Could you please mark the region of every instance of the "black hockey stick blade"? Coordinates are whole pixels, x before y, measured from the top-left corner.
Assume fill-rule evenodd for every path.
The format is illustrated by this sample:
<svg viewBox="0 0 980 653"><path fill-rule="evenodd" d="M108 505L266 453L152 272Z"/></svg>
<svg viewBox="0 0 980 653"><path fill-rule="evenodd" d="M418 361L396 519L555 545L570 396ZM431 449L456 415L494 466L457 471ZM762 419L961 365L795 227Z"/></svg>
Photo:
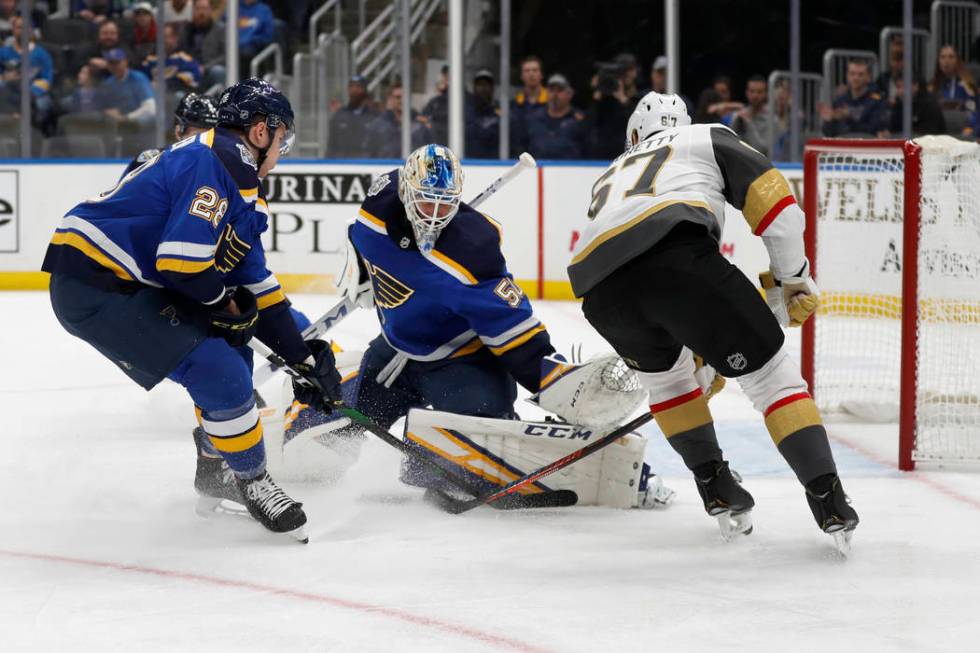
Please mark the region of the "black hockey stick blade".
<svg viewBox="0 0 980 653"><path fill-rule="evenodd" d="M648 410L644 413L599 439L545 466L527 474L488 494L470 500L458 499L438 490L431 491L442 496L434 500L444 510L453 514L460 514L486 504L491 505L515 494L518 489L549 475L603 448L652 420L654 416Z"/></svg>
<svg viewBox="0 0 980 653"><path fill-rule="evenodd" d="M562 489L527 495L513 494L489 504L493 508L500 510L514 510L544 508L557 508L575 505L578 501L578 496L574 491ZM424 499L428 502L451 514L458 514L461 505L466 505L467 501L454 498L443 492L429 488L425 491Z"/></svg>

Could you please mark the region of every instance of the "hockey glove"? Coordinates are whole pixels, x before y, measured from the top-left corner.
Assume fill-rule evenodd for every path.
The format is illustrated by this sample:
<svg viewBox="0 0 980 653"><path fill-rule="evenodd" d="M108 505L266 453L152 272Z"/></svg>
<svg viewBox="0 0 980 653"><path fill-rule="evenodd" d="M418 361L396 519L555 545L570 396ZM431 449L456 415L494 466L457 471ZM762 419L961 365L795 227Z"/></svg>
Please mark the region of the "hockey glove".
<svg viewBox="0 0 980 653"><path fill-rule="evenodd" d="M255 297L246 287L238 287L232 292L228 294L229 301L225 302L221 309L213 309L208 313L209 331L209 336L224 338L233 348L244 347L255 334L258 322L258 309ZM240 313L235 314L227 310L232 300Z"/></svg>
<svg viewBox="0 0 980 653"><path fill-rule="evenodd" d="M766 300L781 326L799 327L819 308L819 291L809 272L809 264L806 260L798 275L780 279L776 279L771 272L760 273L760 282L765 292Z"/></svg>
<svg viewBox="0 0 980 653"><path fill-rule="evenodd" d="M341 401L341 379L336 367L335 359L329 342L318 340L310 340L306 342L313 355L302 363L292 365L304 378L300 379L294 378L292 383L294 394L296 400L326 414L332 411L334 404Z"/></svg>

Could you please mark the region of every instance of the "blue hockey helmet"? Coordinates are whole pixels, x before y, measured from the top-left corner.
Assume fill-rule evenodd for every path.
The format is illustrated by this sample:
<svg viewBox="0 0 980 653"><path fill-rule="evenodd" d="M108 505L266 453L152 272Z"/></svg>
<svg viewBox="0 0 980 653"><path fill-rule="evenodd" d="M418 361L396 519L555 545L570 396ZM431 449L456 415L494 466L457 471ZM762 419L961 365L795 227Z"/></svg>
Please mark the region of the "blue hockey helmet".
<svg viewBox="0 0 980 653"><path fill-rule="evenodd" d="M190 92L181 99L175 111L176 122L182 133L187 127L210 128L215 127L218 121L217 106L213 99L205 95Z"/></svg>
<svg viewBox="0 0 980 653"><path fill-rule="evenodd" d="M280 154L284 155L288 153L292 146L294 138L294 114L289 101L284 94L274 86L263 80L254 77L243 80L224 90L218 103L217 120L218 126L229 126L247 131L250 126L262 120L274 132L281 124L286 127L287 133L280 147ZM263 151L261 158L265 159Z"/></svg>

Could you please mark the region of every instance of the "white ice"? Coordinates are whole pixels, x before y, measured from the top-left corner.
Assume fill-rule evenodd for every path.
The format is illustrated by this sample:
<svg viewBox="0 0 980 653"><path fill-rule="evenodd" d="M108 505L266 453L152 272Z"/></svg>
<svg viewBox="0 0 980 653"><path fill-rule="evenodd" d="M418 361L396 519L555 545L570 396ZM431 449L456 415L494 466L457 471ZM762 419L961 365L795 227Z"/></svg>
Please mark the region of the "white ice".
<svg viewBox="0 0 980 653"><path fill-rule="evenodd" d="M398 455L375 440L337 486L286 484L289 492L306 503L311 541L307 546L274 536L244 518L201 519L194 515L192 411L183 389L167 382L147 394L88 346L61 331L43 293L0 294L2 371L0 382L0 651L579 651L966 651L980 644L980 473L933 470L904 474L896 471L896 427L829 423L842 478L862 519L849 561L836 558L830 538L816 529L801 490L770 442L763 423L733 382L712 404L722 445L757 501L754 534L726 545L702 509L689 475L652 425L647 458L679 494L675 504L663 511L649 512L586 508L510 513L481 509L457 517L438 512L396 481ZM560 350L580 341L593 353L603 343L586 325L576 303L536 303ZM341 324L334 336L347 347L363 347L378 330L374 316L364 311ZM299 296L296 305L314 316L322 313L334 297Z"/></svg>

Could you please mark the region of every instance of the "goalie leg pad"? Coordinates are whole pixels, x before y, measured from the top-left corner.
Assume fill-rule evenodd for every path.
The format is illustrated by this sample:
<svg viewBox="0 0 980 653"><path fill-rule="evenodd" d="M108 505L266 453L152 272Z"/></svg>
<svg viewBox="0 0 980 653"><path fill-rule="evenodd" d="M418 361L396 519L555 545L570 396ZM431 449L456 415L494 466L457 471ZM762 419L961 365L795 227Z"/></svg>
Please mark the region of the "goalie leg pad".
<svg viewBox="0 0 980 653"><path fill-rule="evenodd" d="M557 422L534 422L476 417L414 408L407 414L405 440L425 455L435 458L439 464L486 491L494 490L599 438L603 434L588 427ZM637 505L646 440L638 435L629 434L597 454L583 459L527 487L525 493L562 489L574 490L579 496L578 505L598 505L629 509ZM440 479L415 477L412 484L434 487L440 486Z"/></svg>
<svg viewBox="0 0 980 653"><path fill-rule="evenodd" d="M818 411L801 376L797 365L783 348L760 369L752 373L739 377L738 381L756 409L764 415L767 428L778 449L803 484L825 474L836 474L836 468L825 429Z"/></svg>

